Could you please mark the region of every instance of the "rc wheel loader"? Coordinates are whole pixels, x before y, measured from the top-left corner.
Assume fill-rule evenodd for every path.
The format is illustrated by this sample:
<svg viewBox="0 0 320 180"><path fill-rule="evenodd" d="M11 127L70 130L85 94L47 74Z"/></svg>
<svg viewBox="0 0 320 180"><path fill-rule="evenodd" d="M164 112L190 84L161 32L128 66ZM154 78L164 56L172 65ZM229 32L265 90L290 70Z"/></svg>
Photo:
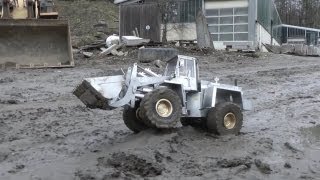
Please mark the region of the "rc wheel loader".
<svg viewBox="0 0 320 180"><path fill-rule="evenodd" d="M165 71L163 75L158 75L149 69L145 69L135 64L128 69L127 73L120 75L84 79L80 85L72 92L89 108L97 108L107 110L111 110L115 108L124 107L123 114L123 119L126 126L136 133L149 128L176 128L180 121L182 125L201 126L209 131L220 135L233 134L239 133L243 123L243 117L242 110L251 110L251 104L243 99L243 93L240 87L231 85L219 84L217 77L214 82L199 80L198 60L192 57L184 56L180 55L168 61Z"/></svg>

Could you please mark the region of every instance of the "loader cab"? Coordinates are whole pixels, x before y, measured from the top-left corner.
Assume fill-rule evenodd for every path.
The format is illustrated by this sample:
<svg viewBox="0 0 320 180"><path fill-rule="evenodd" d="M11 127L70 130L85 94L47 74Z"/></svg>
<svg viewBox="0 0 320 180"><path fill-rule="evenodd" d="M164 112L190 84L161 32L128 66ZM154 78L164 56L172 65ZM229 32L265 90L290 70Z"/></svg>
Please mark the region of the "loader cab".
<svg viewBox="0 0 320 180"><path fill-rule="evenodd" d="M199 91L199 86L201 85L197 82L199 82L198 63L196 58L184 56L180 55L168 61L165 73L165 76L171 76L175 77L170 81L173 83L182 84L184 90L189 91Z"/></svg>

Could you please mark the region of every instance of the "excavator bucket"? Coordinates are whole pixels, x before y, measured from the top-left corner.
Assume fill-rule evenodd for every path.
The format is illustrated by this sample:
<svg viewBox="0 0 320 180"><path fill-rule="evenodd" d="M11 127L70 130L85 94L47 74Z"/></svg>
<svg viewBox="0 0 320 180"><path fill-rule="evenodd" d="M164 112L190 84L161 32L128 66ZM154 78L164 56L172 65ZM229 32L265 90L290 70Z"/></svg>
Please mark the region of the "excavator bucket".
<svg viewBox="0 0 320 180"><path fill-rule="evenodd" d="M74 65L70 35L70 29L67 21L63 20L49 19L0 19L0 66L4 67L13 66L17 68L35 68L58 67L73 67Z"/></svg>

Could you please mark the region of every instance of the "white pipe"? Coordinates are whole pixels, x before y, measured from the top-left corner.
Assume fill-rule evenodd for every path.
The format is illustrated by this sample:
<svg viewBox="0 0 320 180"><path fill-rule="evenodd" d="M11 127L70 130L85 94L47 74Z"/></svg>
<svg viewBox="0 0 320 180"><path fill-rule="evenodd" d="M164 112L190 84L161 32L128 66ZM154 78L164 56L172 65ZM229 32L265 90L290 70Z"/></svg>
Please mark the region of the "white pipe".
<svg viewBox="0 0 320 180"><path fill-rule="evenodd" d="M141 99L144 98L144 95L142 94L135 94L135 98L136 97Z"/></svg>
<svg viewBox="0 0 320 180"><path fill-rule="evenodd" d="M148 88L143 88L142 91L148 93L152 91L152 89Z"/></svg>
<svg viewBox="0 0 320 180"><path fill-rule="evenodd" d="M160 76L149 69L144 69L145 72L155 77L159 77Z"/></svg>

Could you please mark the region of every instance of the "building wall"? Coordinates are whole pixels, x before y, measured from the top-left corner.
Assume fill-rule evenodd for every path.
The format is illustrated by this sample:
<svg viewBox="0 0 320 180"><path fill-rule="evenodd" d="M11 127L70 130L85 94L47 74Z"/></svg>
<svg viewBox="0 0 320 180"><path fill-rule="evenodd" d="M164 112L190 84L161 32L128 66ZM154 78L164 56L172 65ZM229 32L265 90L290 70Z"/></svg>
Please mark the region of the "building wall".
<svg viewBox="0 0 320 180"><path fill-rule="evenodd" d="M153 3L153 4L149 3L151 4L147 4L139 5L141 4L121 5L120 8L120 21L119 25L120 31L120 36L124 36L133 35L133 31L137 30L139 32L139 36L146 39L149 39L154 42L160 42L160 29L161 21L160 12L157 4Z"/></svg>
<svg viewBox="0 0 320 180"><path fill-rule="evenodd" d="M184 40L187 41L193 41L197 40L196 29L196 24L195 24L197 13L198 15L199 10L201 10L203 6L202 2L204 1L202 0L187 0L183 1L172 1L168 6L168 15L167 32L167 40L170 41ZM163 36L164 25L162 21L161 30L161 40Z"/></svg>
<svg viewBox="0 0 320 180"><path fill-rule="evenodd" d="M267 52L267 50L264 46L264 44L266 44L279 45L279 44L276 39L273 38L271 41L271 35L260 23L256 23L256 39L258 44L257 44L259 49L263 52Z"/></svg>
<svg viewBox="0 0 320 180"><path fill-rule="evenodd" d="M261 26L263 26L265 30L271 34L277 41L277 42L281 43L281 38L282 32L281 25L282 23L276 7L273 1L274 0L257 0L257 20Z"/></svg>
<svg viewBox="0 0 320 180"><path fill-rule="evenodd" d="M197 39L196 28L196 24L194 23L170 23L168 24L167 25L167 41L176 41L181 40L192 41L196 41ZM161 40L163 36L163 32L164 26L162 23L161 28Z"/></svg>
<svg viewBox="0 0 320 180"><path fill-rule="evenodd" d="M280 28L274 28L276 27L280 27L281 21L272 0L188 0L184 1L174 1L169 7L170 13L171 11L169 22L167 25L167 41L186 40L190 41L197 40L196 30L195 17L200 7L204 8L203 10L206 16L210 32L216 49L223 49L228 46L232 46L232 48L241 49L263 49L263 44L271 44L272 41L275 45L281 43L282 33ZM127 26L139 17L144 17L147 15L139 13L141 14L139 16L125 15L120 21ZM159 11L159 28L156 29L160 30L155 41L161 41L164 27L163 17ZM128 33L130 34L133 28L141 25L141 19L137 24L129 28ZM150 0L145 5L158 0ZM146 26L145 25L141 27L144 31ZM150 19L155 19L151 15ZM271 35L273 39L271 42Z"/></svg>

